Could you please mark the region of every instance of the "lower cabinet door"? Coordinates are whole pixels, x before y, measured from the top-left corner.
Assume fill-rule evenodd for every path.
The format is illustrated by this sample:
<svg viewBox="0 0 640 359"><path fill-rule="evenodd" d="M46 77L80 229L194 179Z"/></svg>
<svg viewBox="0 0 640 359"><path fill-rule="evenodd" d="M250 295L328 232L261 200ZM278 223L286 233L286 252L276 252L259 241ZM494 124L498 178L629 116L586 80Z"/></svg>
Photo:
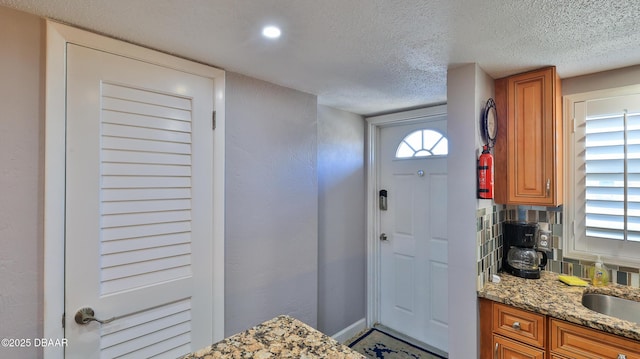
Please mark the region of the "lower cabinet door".
<svg viewBox="0 0 640 359"><path fill-rule="evenodd" d="M554 319L551 319L551 336L549 341L550 351L555 354L577 359L607 358L618 359L640 359L640 341L633 340L620 337L591 329Z"/></svg>
<svg viewBox="0 0 640 359"><path fill-rule="evenodd" d="M493 334L494 359L545 359L545 354L544 350L538 349L498 335Z"/></svg>

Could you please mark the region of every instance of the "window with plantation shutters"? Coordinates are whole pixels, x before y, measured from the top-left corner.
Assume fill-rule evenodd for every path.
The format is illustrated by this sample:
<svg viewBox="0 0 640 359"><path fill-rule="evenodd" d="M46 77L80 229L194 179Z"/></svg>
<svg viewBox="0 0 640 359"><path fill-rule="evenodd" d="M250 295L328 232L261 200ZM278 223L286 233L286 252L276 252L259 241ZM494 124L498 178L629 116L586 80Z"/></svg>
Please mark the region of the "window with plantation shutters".
<svg viewBox="0 0 640 359"><path fill-rule="evenodd" d="M565 211L570 229L566 241L567 246L565 254L583 256L599 254L609 257L609 262L624 264L640 260L640 93L622 94L617 91L609 94L601 92L590 94L584 94L586 98L569 102L573 109L573 128L570 134L570 147L568 162L571 169L567 189L571 198Z"/></svg>
<svg viewBox="0 0 640 359"><path fill-rule="evenodd" d="M587 116L585 123L585 169L584 173L586 205L585 211L586 236L598 237L617 240L640 241L640 114L630 114L623 109L620 113L600 116Z"/></svg>

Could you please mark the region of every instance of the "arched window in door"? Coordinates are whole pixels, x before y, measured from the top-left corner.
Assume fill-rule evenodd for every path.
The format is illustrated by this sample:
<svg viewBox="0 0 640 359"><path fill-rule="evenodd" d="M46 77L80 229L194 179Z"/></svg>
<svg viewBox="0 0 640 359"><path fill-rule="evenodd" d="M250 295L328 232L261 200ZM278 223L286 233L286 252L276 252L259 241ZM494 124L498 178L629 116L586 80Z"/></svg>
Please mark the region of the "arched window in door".
<svg viewBox="0 0 640 359"><path fill-rule="evenodd" d="M397 148L395 157L398 159L419 158L434 156L446 156L448 153L448 140L443 134L434 130L424 129L415 131L407 135L400 143Z"/></svg>

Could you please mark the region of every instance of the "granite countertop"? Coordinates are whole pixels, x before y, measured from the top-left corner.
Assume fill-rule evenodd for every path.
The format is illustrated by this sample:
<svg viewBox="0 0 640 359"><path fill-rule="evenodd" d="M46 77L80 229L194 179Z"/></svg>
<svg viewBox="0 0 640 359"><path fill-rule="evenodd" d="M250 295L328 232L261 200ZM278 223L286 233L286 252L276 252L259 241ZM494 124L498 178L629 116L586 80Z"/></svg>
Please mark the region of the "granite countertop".
<svg viewBox="0 0 640 359"><path fill-rule="evenodd" d="M540 279L524 279L504 273L498 274L501 279L499 283L492 282L486 283L483 289L477 292L479 297L510 305L515 307L550 316L559 319L633 339L640 340L640 324L601 314L586 308L580 303L583 292L607 294L631 300L640 301L640 289L612 284L602 287L594 287L590 285L586 287L569 286L559 281L556 273L543 271Z"/></svg>
<svg viewBox="0 0 640 359"><path fill-rule="evenodd" d="M182 357L182 359L252 358L256 359L277 358L299 358L306 359L321 358L336 359L340 358L351 359L365 359L364 356L339 343L335 340L302 322L289 316L279 316L240 333L236 334L208 347Z"/></svg>

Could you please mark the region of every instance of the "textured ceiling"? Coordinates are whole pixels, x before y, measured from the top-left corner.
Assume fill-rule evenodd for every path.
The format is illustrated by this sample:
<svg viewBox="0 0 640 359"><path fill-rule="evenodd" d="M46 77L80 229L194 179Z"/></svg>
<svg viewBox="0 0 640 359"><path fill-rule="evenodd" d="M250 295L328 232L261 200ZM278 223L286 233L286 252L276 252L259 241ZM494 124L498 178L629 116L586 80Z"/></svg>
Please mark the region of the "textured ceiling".
<svg viewBox="0 0 640 359"><path fill-rule="evenodd" d="M474 62L495 78L547 65L556 65L560 76L564 78L638 64L640 60L640 0L302 0L0 0L0 4L50 18L261 79L318 95L319 103L361 114L372 114L446 102L446 70L461 64ZM259 32L264 24L277 24L283 28L283 36L274 42L263 39Z"/></svg>

